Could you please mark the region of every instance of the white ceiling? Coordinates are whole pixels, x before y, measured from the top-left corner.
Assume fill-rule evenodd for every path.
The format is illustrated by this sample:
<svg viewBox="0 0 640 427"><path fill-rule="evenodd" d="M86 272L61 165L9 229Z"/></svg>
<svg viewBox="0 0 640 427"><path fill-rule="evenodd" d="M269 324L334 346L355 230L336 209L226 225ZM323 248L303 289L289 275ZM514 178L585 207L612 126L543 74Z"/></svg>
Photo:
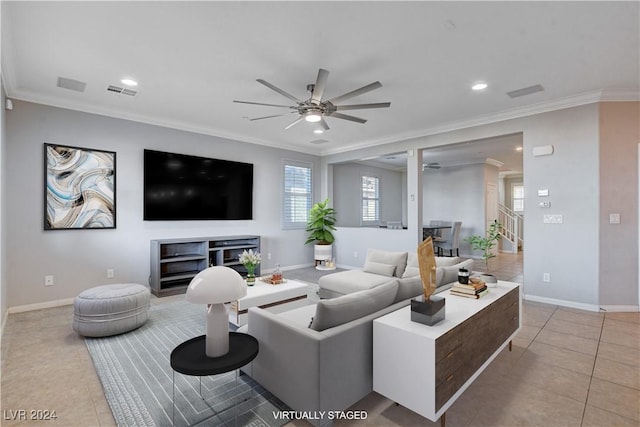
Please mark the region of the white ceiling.
<svg viewBox="0 0 640 427"><path fill-rule="evenodd" d="M228 2L2 2L2 69L6 92L9 97L318 154L329 154L365 146L396 141L463 126L605 99L637 99L640 75L639 2L634 2ZM379 80L384 87L352 99L346 103L391 102L391 108L348 112L369 120L363 125L327 117L331 130L320 136L328 143L310 144L320 137L312 133L311 125L304 122L284 131L295 115L250 122L246 118L281 113L281 109L232 103L236 99L288 105L288 99L256 82L259 77L298 97L307 98L306 84L313 83L320 67L330 70L325 100ZM106 87L130 76L140 82L135 97L106 92ZM84 93L56 87L58 76L86 82ZM505 92L541 83L545 91L512 99ZM489 88L482 92L471 92L470 85L479 79L488 82Z"/></svg>

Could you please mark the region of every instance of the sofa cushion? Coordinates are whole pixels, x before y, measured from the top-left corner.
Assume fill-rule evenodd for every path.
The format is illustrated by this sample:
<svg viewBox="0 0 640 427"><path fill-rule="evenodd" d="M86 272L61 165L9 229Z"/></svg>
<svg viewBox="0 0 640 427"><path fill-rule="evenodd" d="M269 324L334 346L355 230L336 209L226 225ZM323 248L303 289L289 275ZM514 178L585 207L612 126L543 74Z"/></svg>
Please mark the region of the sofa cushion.
<svg viewBox="0 0 640 427"><path fill-rule="evenodd" d="M417 253L408 253L407 261L407 265L405 271L401 277L404 278L408 278L418 276L420 275L418 262ZM458 257L435 257L436 267L442 267L456 265L462 260Z"/></svg>
<svg viewBox="0 0 640 427"><path fill-rule="evenodd" d="M369 248L367 252L366 262L374 262L386 264L392 264L396 266L394 274L395 277L402 277L407 264L407 260L408 252L392 252L380 250L373 249Z"/></svg>
<svg viewBox="0 0 640 427"><path fill-rule="evenodd" d="M443 266L441 267L451 266L455 265L461 262L461 259L458 257L435 257L436 262L436 266Z"/></svg>
<svg viewBox="0 0 640 427"><path fill-rule="evenodd" d="M422 284L420 276L416 276L416 277L397 279L398 285L398 290L394 302L398 302L407 299L415 297L422 294L423 292Z"/></svg>
<svg viewBox="0 0 640 427"><path fill-rule="evenodd" d="M319 284L320 288L339 294L347 294L372 288L388 282L391 279L388 277L366 272L359 270L349 270L340 272L333 273L323 276L319 279Z"/></svg>
<svg viewBox="0 0 640 427"><path fill-rule="evenodd" d="M386 276L393 277L396 269L396 265L392 264L387 264L376 262L370 261L366 261L364 265L363 270L365 272Z"/></svg>
<svg viewBox="0 0 640 427"><path fill-rule="evenodd" d="M316 311L309 328L320 331L343 324L367 315L371 314L392 304L396 296L398 288L397 280L390 280L389 282L368 290L356 292L336 298L328 300L322 300L316 304Z"/></svg>
<svg viewBox="0 0 640 427"><path fill-rule="evenodd" d="M463 267L467 268L468 270L472 269L474 263L474 259L469 259L458 264L452 266L438 267L436 269L436 279L439 286L445 285L454 282L458 281L458 270ZM440 280L438 277L438 270L441 270L442 277Z"/></svg>

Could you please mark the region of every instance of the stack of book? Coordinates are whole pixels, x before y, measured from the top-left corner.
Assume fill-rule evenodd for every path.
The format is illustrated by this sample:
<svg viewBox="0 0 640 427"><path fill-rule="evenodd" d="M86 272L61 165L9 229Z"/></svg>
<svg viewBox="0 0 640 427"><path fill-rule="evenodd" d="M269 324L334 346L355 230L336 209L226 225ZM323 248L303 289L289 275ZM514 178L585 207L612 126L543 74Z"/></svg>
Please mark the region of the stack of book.
<svg viewBox="0 0 640 427"><path fill-rule="evenodd" d="M458 283L454 284L450 290L450 294L469 298L473 298L477 299L484 295L488 293L488 289L485 282L480 282L474 283L470 282L468 284L464 284Z"/></svg>

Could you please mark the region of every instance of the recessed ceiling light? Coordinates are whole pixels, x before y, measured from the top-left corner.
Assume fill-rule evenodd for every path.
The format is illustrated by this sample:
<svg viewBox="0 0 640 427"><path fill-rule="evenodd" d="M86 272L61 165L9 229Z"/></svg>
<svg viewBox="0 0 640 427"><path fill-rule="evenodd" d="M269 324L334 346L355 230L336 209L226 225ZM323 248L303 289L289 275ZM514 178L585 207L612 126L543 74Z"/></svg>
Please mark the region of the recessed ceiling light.
<svg viewBox="0 0 640 427"><path fill-rule="evenodd" d="M129 86L137 86L138 84L136 81L131 79L126 78L121 80L121 83L126 85Z"/></svg>
<svg viewBox="0 0 640 427"><path fill-rule="evenodd" d="M483 90L487 88L488 86L486 83L482 82L477 82L472 86L472 90L477 91Z"/></svg>
<svg viewBox="0 0 640 427"><path fill-rule="evenodd" d="M315 129L313 132L316 134L322 134L324 131L321 129Z"/></svg>

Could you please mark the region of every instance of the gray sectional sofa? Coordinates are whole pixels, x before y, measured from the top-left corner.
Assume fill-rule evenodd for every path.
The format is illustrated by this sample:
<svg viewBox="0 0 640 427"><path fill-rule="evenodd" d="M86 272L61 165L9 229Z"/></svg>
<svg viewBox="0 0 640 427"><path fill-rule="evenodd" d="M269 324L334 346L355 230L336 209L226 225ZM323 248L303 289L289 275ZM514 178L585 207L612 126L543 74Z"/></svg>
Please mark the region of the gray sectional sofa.
<svg viewBox="0 0 640 427"><path fill-rule="evenodd" d="M362 270L351 270L325 275L319 279L319 298L334 298L354 292L372 288L387 282L391 279L395 278L399 280L412 279L419 277L419 267L416 253L400 252L392 252L373 249L369 249ZM436 281L438 288L456 281L458 270L463 267L471 271L474 261L470 259L464 261L457 257L436 257Z"/></svg>
<svg viewBox="0 0 640 427"><path fill-rule="evenodd" d="M245 330L259 341L260 347L259 354L253 362L243 368L245 372L295 411L312 411L316 415L324 412L325 416L311 421L315 425L330 424L329 411L343 411L373 391L373 320L407 305L411 298L421 292L420 282L406 283L402 290L396 279L392 279L373 288L277 314L255 307L249 309L247 325L239 330Z"/></svg>
<svg viewBox="0 0 640 427"><path fill-rule="evenodd" d="M315 414L325 413L325 418L310 421L317 425L330 424L329 411L344 411L373 390L373 320L408 305L411 298L422 294L422 286L416 257L412 254L370 250L364 269L331 274L342 287L338 297L321 300L317 303L277 314L255 307L249 309L247 325L238 330L253 335L259 342L261 351L253 362L241 369L295 411L311 411ZM460 263L458 258L442 259L437 270L438 292L449 288L448 284L457 280L457 272L460 265L471 267L468 262ZM371 263L387 264L393 267L380 266ZM454 265L444 267L447 262Z"/></svg>

